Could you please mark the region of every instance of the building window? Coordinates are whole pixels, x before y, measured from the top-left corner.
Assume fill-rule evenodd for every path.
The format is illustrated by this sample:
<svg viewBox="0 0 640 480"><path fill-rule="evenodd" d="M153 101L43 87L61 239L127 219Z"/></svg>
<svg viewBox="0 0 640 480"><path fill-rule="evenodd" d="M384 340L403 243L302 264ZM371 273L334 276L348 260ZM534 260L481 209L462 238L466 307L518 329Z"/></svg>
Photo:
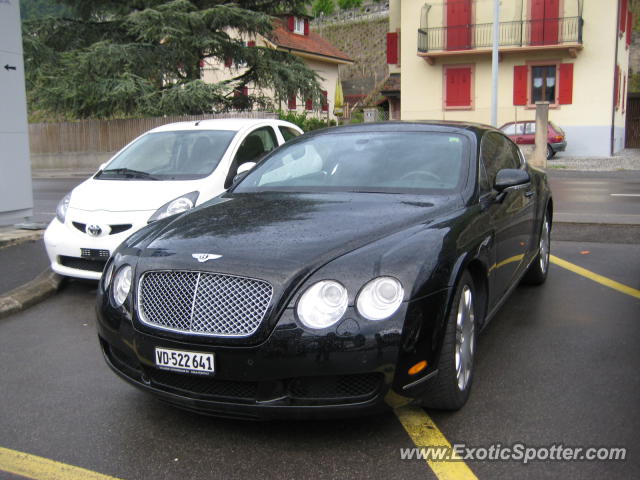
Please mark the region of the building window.
<svg viewBox="0 0 640 480"><path fill-rule="evenodd" d="M314 110L313 109L313 102L312 98L308 98L305 102L305 110L310 111Z"/></svg>
<svg viewBox="0 0 640 480"><path fill-rule="evenodd" d="M324 90L320 93L322 93L322 112L328 112L329 108L328 99L328 92L325 90Z"/></svg>
<svg viewBox="0 0 640 480"><path fill-rule="evenodd" d="M297 108L297 99L295 94L294 94L290 96L288 100L288 109L291 110L296 110Z"/></svg>
<svg viewBox="0 0 640 480"><path fill-rule="evenodd" d="M531 106L540 101L547 101L554 106L573 104L573 87L574 65L570 62L553 65L514 65L514 105Z"/></svg>
<svg viewBox="0 0 640 480"><path fill-rule="evenodd" d="M444 71L444 78L445 89L444 96L446 109L470 109L473 107L472 102L472 66L445 66Z"/></svg>
<svg viewBox="0 0 640 480"><path fill-rule="evenodd" d="M531 69L531 100L534 104L540 101L546 101L552 104L556 104L556 65L550 66L533 66Z"/></svg>
<svg viewBox="0 0 640 480"><path fill-rule="evenodd" d="M304 18L296 17L294 17L294 27L293 32L297 34L304 35L305 33L305 23Z"/></svg>

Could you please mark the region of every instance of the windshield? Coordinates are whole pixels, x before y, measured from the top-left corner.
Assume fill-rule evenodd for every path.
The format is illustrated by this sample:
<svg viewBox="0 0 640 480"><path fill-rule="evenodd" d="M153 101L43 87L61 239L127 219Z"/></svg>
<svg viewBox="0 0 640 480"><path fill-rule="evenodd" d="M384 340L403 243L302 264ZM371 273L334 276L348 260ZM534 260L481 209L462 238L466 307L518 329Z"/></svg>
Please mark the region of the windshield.
<svg viewBox="0 0 640 480"><path fill-rule="evenodd" d="M368 132L364 133L330 133L301 138L284 145L261 163L235 188L233 192L290 191L343 191L397 193L408 193L414 191L429 191L449 193L458 188L466 178L468 167L467 140L464 136L448 133L424 132Z"/></svg>
<svg viewBox="0 0 640 480"><path fill-rule="evenodd" d="M123 151L101 171L93 178L104 179L113 179L174 180L188 180L206 177L216 168L236 132L222 130L218 131L205 130L201 131L177 131L150 133L141 137Z"/></svg>

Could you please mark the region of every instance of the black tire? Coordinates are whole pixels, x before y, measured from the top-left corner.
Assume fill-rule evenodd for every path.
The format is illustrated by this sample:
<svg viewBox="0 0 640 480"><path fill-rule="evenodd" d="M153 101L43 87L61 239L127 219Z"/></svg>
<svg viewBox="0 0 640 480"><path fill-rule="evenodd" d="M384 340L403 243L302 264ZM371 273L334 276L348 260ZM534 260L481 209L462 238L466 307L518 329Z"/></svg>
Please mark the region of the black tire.
<svg viewBox="0 0 640 480"><path fill-rule="evenodd" d="M428 390L422 398L422 405L428 408L447 410L458 410L465 404L468 399L473 380L474 362L474 357L479 319L475 307L481 303L476 301L476 291L471 275L465 271L458 283L452 305L447 317L447 323L443 343L438 362L438 375L433 380ZM470 362L468 374L463 383L456 367L456 350L458 350L458 314L461 307L461 297L471 294L471 329L465 329L466 339L472 343L465 346L470 347Z"/></svg>
<svg viewBox="0 0 640 480"><path fill-rule="evenodd" d="M546 211L542 224L539 239L538 253L528 269L523 279L524 283L532 285L540 285L545 282L548 274L549 266L549 259L551 247L550 234L551 226L548 213Z"/></svg>
<svg viewBox="0 0 640 480"><path fill-rule="evenodd" d="M552 159L555 155L556 153L548 143L547 148L547 160L548 160Z"/></svg>

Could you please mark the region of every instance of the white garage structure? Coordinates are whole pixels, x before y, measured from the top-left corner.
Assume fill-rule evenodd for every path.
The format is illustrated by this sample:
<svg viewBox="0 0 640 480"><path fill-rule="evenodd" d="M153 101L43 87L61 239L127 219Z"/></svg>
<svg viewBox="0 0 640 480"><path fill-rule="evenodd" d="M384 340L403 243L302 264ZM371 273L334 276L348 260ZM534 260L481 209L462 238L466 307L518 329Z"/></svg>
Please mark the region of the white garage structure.
<svg viewBox="0 0 640 480"><path fill-rule="evenodd" d="M26 100L19 6L19 0L0 0L0 225L10 224L32 215L33 204L29 150Z"/></svg>

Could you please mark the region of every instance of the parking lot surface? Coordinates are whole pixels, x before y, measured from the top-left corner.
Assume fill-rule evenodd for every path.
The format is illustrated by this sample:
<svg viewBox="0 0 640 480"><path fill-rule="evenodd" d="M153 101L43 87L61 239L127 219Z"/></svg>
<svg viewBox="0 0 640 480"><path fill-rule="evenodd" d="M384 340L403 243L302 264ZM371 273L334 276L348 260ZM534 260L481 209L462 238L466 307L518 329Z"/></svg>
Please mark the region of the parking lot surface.
<svg viewBox="0 0 640 480"><path fill-rule="evenodd" d="M174 409L124 383L108 369L100 355L94 324L95 283L69 282L60 294L28 310L0 321L0 405L0 447L43 457L123 479L300 478L445 478L447 471L435 473L424 460L401 460L399 450L416 446L393 411L379 416L335 421L257 423L204 417ZM553 264L546 284L541 287L519 287L479 338L475 381L469 403L457 413L425 411L449 442L475 447L521 443L527 446L627 447L626 461L530 462L466 461L470 471L479 479L512 478L640 478L639 440L640 356L640 299ZM552 254L636 290L640 287L640 246L555 241Z"/></svg>

